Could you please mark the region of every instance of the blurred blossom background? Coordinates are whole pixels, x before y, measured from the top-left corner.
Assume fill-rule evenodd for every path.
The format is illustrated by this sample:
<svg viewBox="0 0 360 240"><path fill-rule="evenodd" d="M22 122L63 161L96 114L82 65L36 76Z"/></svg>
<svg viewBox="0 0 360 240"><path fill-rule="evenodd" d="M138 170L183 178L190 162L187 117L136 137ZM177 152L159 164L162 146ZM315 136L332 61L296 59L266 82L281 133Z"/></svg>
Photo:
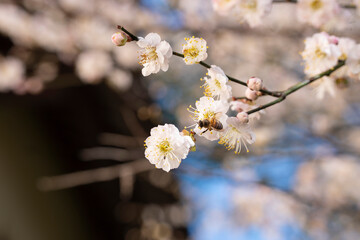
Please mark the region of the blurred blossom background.
<svg viewBox="0 0 360 240"><path fill-rule="evenodd" d="M205 75L206 69L198 65L186 66L181 58L171 57L169 71L143 77L138 62L138 47L134 41L118 48L111 43L111 36L120 24L140 37L154 31L170 43L174 50L180 52L185 37L197 36L205 38L209 46L207 63L218 65L228 74L244 81L253 76L261 77L270 90L282 90L305 78L300 52L304 47L303 40L319 30L296 21L296 4L286 3L273 4L271 15L266 16L263 26L252 28L230 17L218 16L208 0L0 0L0 240L55 240L59 239L96 240L178 239L211 240L224 239L289 240L293 239L346 240L360 239L360 195L359 191L360 159L360 82L350 81L337 84L335 97L327 96L322 100L317 100L313 85L307 87L290 96L282 103L269 108L253 126L257 140L250 148L250 153L235 155L220 145L198 138L196 152L191 152L178 168L168 173L155 168L145 159L143 142L152 127L166 123L174 123L179 129L193 124L186 108L203 95L200 78ZM340 37L349 37L360 43L360 19L355 9L347 9L340 20L329 23L325 30ZM245 87L231 83L234 96L244 96ZM263 97L258 103L270 102L271 97Z"/></svg>

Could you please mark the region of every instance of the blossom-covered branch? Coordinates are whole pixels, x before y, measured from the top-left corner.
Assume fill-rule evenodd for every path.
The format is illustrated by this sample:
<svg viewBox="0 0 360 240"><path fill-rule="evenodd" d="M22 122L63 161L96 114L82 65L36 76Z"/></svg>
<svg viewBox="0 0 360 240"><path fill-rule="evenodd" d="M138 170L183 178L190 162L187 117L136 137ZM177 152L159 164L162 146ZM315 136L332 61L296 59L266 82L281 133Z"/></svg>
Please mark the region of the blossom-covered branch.
<svg viewBox="0 0 360 240"><path fill-rule="evenodd" d="M208 57L206 41L202 38L185 38L186 43L182 45L182 53L174 52L171 46L156 33L150 33L144 38L135 36L124 28L120 26L117 27L123 31L114 34L112 38L114 45L123 46L128 41L137 41L137 45L141 48L140 53L140 63L143 67L142 74L146 76L168 70L170 57L174 55L183 59L186 65L199 64L207 68L206 76L199 79L205 83L200 87L204 89L204 96L195 102L195 106L190 105L188 109L194 122L191 126L186 127L182 132L172 124L160 125L152 129L150 135L145 141L145 157L158 168L168 171L179 167L181 161L187 157L189 152L195 150L196 136L203 137L211 141L216 141L235 153L239 154L244 146L248 153L247 144L255 143L255 136L249 123L260 118L260 114L264 113L264 109L281 102L289 95L313 82L321 79L322 83L318 89L318 95L321 99L326 91L333 95L334 82L338 79L350 77L355 79L360 78L360 44L349 38L340 38L323 32L315 34L305 40L305 49L301 54L305 62L305 74L313 77L296 84L284 91L270 92L266 91L263 81L257 77L250 77L246 83L228 76L221 68L215 65L209 65L203 61ZM234 81L247 86L244 97L237 98L232 96L232 88L227 82ZM254 104L258 97L266 94L276 97L276 100L261 106ZM237 113L236 117L228 115L229 108ZM334 73L343 66L344 71ZM190 132L186 130L188 128L192 128Z"/></svg>
<svg viewBox="0 0 360 240"><path fill-rule="evenodd" d="M263 94L275 97L280 97L280 93L279 92L275 92L264 89L260 89L259 91ZM140 39L122 26L119 26L118 24L117 28L123 31L130 36L130 38L134 40L134 41L138 41ZM238 79L235 78L228 75L226 75L230 81L240 84L240 85L247 86L247 83ZM197 63L208 69L212 67L211 66L203 61L202 61L197 62ZM178 57L185 58L184 54L179 53L175 51L171 51L173 55Z"/></svg>

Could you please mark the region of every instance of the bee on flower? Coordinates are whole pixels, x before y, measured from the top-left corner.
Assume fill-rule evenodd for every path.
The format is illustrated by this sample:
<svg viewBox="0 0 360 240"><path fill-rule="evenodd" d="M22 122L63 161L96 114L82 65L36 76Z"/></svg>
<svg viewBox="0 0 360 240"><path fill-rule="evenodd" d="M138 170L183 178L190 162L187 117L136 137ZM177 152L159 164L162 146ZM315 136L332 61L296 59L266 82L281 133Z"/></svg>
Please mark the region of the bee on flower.
<svg viewBox="0 0 360 240"><path fill-rule="evenodd" d="M225 114L228 111L229 105L226 101L216 100L210 97L201 97L199 101L196 102L196 109L191 106L187 110L193 114L192 118L196 123L192 126L195 126L194 131L197 134L206 138L207 139L212 141L220 138L220 133L226 126L226 119L229 117Z"/></svg>
<svg viewBox="0 0 360 240"><path fill-rule="evenodd" d="M232 90L231 86L228 85L228 78L220 67L213 65L212 65L210 69L208 69L207 77L204 77L205 82L203 86L205 91L205 96L213 97L214 99L219 100L223 100L227 101L232 95L231 89Z"/></svg>
<svg viewBox="0 0 360 240"><path fill-rule="evenodd" d="M183 45L182 53L183 51L185 64L189 65L197 63L206 59L208 55L207 54L207 45L206 41L202 38L195 38L194 36L191 38L185 38L186 42L187 43Z"/></svg>
<svg viewBox="0 0 360 240"><path fill-rule="evenodd" d="M150 135L145 141L146 150L145 151L145 157L149 160L151 164L155 164L156 168L160 168L167 172L169 172L171 169L178 168L181 162L181 160L186 158L191 147L193 147L195 144L190 136L184 136L174 125L170 124L166 124L164 125L160 125L151 129Z"/></svg>
<svg viewBox="0 0 360 240"><path fill-rule="evenodd" d="M163 71L167 71L169 66L169 59L172 55L172 49L169 43L165 41L161 41L160 36L156 33L150 33L144 38L140 37L136 44L142 49L140 52L140 63L143 67L142 72L143 76L147 76L153 73L156 73L160 71L160 68Z"/></svg>

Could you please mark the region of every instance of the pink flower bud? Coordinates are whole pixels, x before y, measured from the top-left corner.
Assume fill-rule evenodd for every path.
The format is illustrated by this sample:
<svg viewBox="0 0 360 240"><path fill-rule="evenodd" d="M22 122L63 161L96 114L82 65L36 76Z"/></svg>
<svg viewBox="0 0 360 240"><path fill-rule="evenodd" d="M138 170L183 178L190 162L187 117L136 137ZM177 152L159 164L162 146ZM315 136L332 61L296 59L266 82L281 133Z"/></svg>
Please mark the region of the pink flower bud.
<svg viewBox="0 0 360 240"><path fill-rule="evenodd" d="M249 122L249 118L247 113L245 112L239 112L236 117L238 118L241 123L247 123Z"/></svg>
<svg viewBox="0 0 360 240"><path fill-rule="evenodd" d="M255 77L251 77L249 80L248 78L247 85L250 89L254 91L258 91L262 89L263 85L262 80L259 78Z"/></svg>
<svg viewBox="0 0 360 240"><path fill-rule="evenodd" d="M258 98L257 91L254 91L249 88L247 88L245 92L246 99L247 98L251 100L256 100Z"/></svg>
<svg viewBox="0 0 360 240"><path fill-rule="evenodd" d="M112 35L112 42L117 46L124 46L128 40L128 35L123 32L117 32Z"/></svg>
<svg viewBox="0 0 360 240"><path fill-rule="evenodd" d="M328 36L330 37L328 38L330 43L333 44L337 45L339 42L339 38L333 35L330 35L332 36Z"/></svg>

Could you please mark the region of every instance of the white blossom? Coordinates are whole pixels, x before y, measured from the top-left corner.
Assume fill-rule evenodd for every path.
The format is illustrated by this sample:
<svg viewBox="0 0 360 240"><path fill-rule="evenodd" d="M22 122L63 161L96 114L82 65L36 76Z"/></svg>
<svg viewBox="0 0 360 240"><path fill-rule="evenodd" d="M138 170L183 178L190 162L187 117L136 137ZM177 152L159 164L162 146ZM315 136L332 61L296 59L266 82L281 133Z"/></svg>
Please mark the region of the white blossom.
<svg viewBox="0 0 360 240"><path fill-rule="evenodd" d="M151 164L155 164L156 168L160 168L168 172L172 169L180 167L181 160L186 158L188 154L190 147L194 146L194 142L192 140L189 136L183 136L175 126L171 124L166 124L164 125L160 125L151 129L150 135L145 141L146 150L145 151L145 157L149 160Z"/></svg>
<svg viewBox="0 0 360 240"><path fill-rule="evenodd" d="M194 36L191 38L185 38L186 42L187 43L183 45L182 53L184 54L184 58L185 64L189 65L197 63L206 59L208 55L207 54L207 45L206 41L202 38L195 38Z"/></svg>
<svg viewBox="0 0 360 240"><path fill-rule="evenodd" d="M246 21L250 26L251 27L255 27L261 24L264 17L266 15L271 11L271 8L272 0L238 0L238 1L234 9L234 10L236 17L239 17L241 21Z"/></svg>
<svg viewBox="0 0 360 240"><path fill-rule="evenodd" d="M205 91L205 95L211 97L212 97L217 100L219 100L218 99L227 101L232 95L232 91L231 93L232 87L227 84L228 82L228 78L220 67L213 65L212 65L210 69L208 69L207 77L204 77L205 82L203 86Z"/></svg>
<svg viewBox="0 0 360 240"><path fill-rule="evenodd" d="M6 58L2 58L0 55L0 92L6 92L4 91L14 90L23 82L24 78L24 73L25 71L24 66L22 62L16 58L10 57Z"/></svg>
<svg viewBox="0 0 360 240"><path fill-rule="evenodd" d="M249 151L247 147L246 142L250 144L254 143L255 141L255 136L248 124L244 123L241 122L238 118L234 117L229 117L227 120L227 127L224 132L220 139L219 144L223 144L229 150L230 150L234 149L234 153L239 154L241 151L242 145L244 145L248 153Z"/></svg>
<svg viewBox="0 0 360 240"><path fill-rule="evenodd" d="M112 68L113 63L109 55L105 51L95 50L91 50L83 52L79 55L76 64L76 71L80 78L83 82L91 84L95 84L99 82Z"/></svg>
<svg viewBox="0 0 360 240"><path fill-rule="evenodd" d="M313 75L318 74L329 69L333 67L338 63L338 59L341 55L341 51L337 45L330 43L328 34L324 32L314 34L312 37L306 38L305 43L305 49L302 53L302 56L305 61L305 73L309 75Z"/></svg>
<svg viewBox="0 0 360 240"><path fill-rule="evenodd" d="M153 73L156 73L160 71L160 69L163 71L167 71L169 67L169 59L172 55L172 49L169 43L165 41L161 41L160 36L156 33L150 33L144 38L139 37L139 41L137 41L137 45L143 49L139 52L141 53L140 58L140 62L144 67L142 70L142 75L147 76Z"/></svg>
<svg viewBox="0 0 360 240"><path fill-rule="evenodd" d="M192 118L196 122L195 124L194 132L199 135L202 136L211 141L216 140L220 138L220 133L223 129L217 130L212 127L211 129L199 126L199 121L209 120L216 121L222 124L223 128L227 127L226 126L226 119L229 117L225 114L228 110L229 106L228 102L220 100L215 100L210 97L201 97L196 103L196 109L191 106L187 110L193 114Z"/></svg>
<svg viewBox="0 0 360 240"><path fill-rule="evenodd" d="M329 22L331 20L340 12L340 8L336 0L299 0L297 6L297 17L300 22L308 23L318 28Z"/></svg>

